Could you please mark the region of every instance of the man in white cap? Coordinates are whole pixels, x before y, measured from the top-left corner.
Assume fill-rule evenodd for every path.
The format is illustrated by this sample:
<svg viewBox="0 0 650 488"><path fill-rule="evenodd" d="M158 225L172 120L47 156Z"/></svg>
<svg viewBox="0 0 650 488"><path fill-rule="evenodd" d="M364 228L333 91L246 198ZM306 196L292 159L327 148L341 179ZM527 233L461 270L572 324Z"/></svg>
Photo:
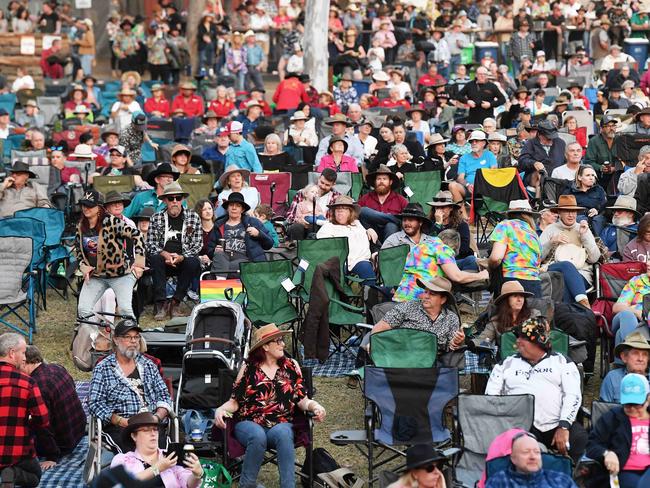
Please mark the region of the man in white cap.
<svg viewBox="0 0 650 488"><path fill-rule="evenodd" d="M243 127L241 122L237 121L233 121L228 123L226 127L228 135L230 139L230 146L226 154L226 166L234 165L240 168L249 170L254 173L262 173L263 169L253 145L242 137Z"/></svg>
<svg viewBox="0 0 650 488"><path fill-rule="evenodd" d="M496 158L492 152L486 151L487 141L487 136L483 131L475 130L471 134L468 140L471 146L471 152L462 156L459 161L458 174L456 181L449 184L449 190L452 192L453 200L457 202L463 200L468 190L472 193L476 172L479 168L483 169L496 168L497 164Z"/></svg>

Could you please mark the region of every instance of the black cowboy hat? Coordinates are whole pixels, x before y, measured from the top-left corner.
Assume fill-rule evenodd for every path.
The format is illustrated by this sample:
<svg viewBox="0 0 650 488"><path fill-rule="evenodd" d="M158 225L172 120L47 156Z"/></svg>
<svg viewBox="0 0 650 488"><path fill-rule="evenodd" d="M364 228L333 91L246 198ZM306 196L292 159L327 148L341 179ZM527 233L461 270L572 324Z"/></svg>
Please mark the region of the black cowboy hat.
<svg viewBox="0 0 650 488"><path fill-rule="evenodd" d="M440 451L431 444L419 444L409 447L406 451L406 469L410 470L424 467L430 464L437 463L441 461L446 461L447 457Z"/></svg>
<svg viewBox="0 0 650 488"><path fill-rule="evenodd" d="M28 173L30 178L38 178L38 176L29 169L29 165L22 161L15 161L13 165L5 170L8 172L13 173L21 172Z"/></svg>
<svg viewBox="0 0 650 488"><path fill-rule="evenodd" d="M148 174L146 179L149 184L154 187L156 186L155 179L158 176L162 174L172 174L175 181L179 178L180 174L178 171L174 170L170 163L161 163L152 171Z"/></svg>
<svg viewBox="0 0 650 488"><path fill-rule="evenodd" d="M368 185L373 189L375 185L375 180L378 175L384 174L389 176L391 180L391 188L393 189L397 188L399 184L399 180L395 174L391 171L389 167L381 163L376 171L369 173L366 177L366 181Z"/></svg>
<svg viewBox="0 0 650 488"><path fill-rule="evenodd" d="M395 215L399 218L415 218L419 219L424 223L432 224L430 220L426 215L422 207L419 203L408 203L401 213Z"/></svg>
<svg viewBox="0 0 650 488"><path fill-rule="evenodd" d="M225 211L231 203L238 203L242 205L244 209L244 213L250 210L250 206L245 202L244 197L240 192L234 192L229 195L227 200L226 200L221 204Z"/></svg>

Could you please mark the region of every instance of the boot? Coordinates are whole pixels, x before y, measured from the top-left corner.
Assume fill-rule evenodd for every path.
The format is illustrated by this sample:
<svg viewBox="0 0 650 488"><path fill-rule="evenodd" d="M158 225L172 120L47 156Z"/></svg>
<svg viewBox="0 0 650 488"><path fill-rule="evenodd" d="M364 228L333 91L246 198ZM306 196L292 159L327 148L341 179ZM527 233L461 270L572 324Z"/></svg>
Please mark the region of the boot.
<svg viewBox="0 0 650 488"><path fill-rule="evenodd" d="M173 298L170 302L169 312L170 318L182 317L186 317L188 315L182 311L181 309L181 305L179 301Z"/></svg>
<svg viewBox="0 0 650 488"><path fill-rule="evenodd" d="M14 484L15 480L15 473L13 468L9 467L2 470L1 477L0 488L12 488L16 485Z"/></svg>
<svg viewBox="0 0 650 488"><path fill-rule="evenodd" d="M585 307L591 310L591 306L589 300L587 299L583 299L578 302L579 303Z"/></svg>
<svg viewBox="0 0 650 488"><path fill-rule="evenodd" d="M166 320L169 307L167 301L160 301L155 303L154 308L154 315L153 319L156 321L161 321Z"/></svg>

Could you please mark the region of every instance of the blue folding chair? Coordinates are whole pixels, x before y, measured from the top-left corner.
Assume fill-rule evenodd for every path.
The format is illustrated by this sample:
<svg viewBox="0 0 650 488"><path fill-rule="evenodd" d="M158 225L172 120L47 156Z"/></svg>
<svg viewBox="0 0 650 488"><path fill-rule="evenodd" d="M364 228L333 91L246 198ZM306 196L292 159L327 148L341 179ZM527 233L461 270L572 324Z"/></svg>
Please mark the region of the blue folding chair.
<svg viewBox="0 0 650 488"><path fill-rule="evenodd" d="M117 92L121 90L122 85L121 81L118 81L112 80L110 81L105 81L101 89L102 92Z"/></svg>
<svg viewBox="0 0 650 488"><path fill-rule="evenodd" d="M20 148L25 139L25 134L11 134L4 140L3 149L3 161L10 164L12 163L11 158L11 152Z"/></svg>
<svg viewBox="0 0 650 488"><path fill-rule="evenodd" d="M105 117L110 117L111 109L114 104L117 100L117 92L111 92L102 91L100 94L100 103L102 108L101 111L101 115Z"/></svg>
<svg viewBox="0 0 650 488"><path fill-rule="evenodd" d="M542 465L544 470L561 472L572 478L572 462L570 457L549 453L542 453ZM510 456L503 456L487 461L486 466L486 479L488 480L493 476L499 472L507 470L511 465Z"/></svg>
<svg viewBox="0 0 650 488"><path fill-rule="evenodd" d="M364 94L369 92L369 88L371 83L373 83L369 80L355 80L357 81L353 81L353 86L356 90L359 97Z"/></svg>
<svg viewBox="0 0 650 488"><path fill-rule="evenodd" d="M14 218L31 218L40 221L44 224L46 233L44 263L45 268L42 273L40 285L45 292L49 284L62 298L67 299L67 285L63 292L60 292L51 278L50 272L57 269L59 264L63 263L67 265L70 257L70 251L62 244L62 240L65 228L65 217L64 212L56 209L48 208L32 208L18 211L14 213ZM44 292L43 301L44 308L46 308L46 295Z"/></svg>
<svg viewBox="0 0 650 488"><path fill-rule="evenodd" d="M4 94L0 94L0 109L5 109L9 113L11 120L14 120L14 112L15 106L17 102L17 98L15 94L11 93L6 93Z"/></svg>

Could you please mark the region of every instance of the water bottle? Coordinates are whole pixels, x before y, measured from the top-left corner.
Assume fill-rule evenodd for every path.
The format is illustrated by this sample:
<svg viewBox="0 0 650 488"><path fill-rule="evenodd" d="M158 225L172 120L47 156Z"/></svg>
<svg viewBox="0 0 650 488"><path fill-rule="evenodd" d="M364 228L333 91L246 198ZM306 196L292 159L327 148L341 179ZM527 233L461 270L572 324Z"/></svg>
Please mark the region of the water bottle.
<svg viewBox="0 0 650 488"><path fill-rule="evenodd" d="M195 428L191 430L190 437L191 442L195 443L202 442L203 438L203 433L200 428Z"/></svg>

